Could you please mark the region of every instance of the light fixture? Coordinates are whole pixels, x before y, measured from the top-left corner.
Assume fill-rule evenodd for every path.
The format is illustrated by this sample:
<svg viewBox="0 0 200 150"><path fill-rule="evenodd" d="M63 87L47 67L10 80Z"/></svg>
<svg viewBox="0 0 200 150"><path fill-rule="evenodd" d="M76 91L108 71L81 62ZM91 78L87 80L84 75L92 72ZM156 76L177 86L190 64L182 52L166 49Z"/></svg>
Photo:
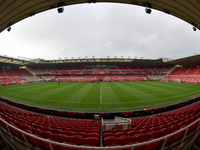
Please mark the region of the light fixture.
<svg viewBox="0 0 200 150"><path fill-rule="evenodd" d="M196 31L197 29L197 25L194 23L192 23L193 26L193 30Z"/></svg>
<svg viewBox="0 0 200 150"><path fill-rule="evenodd" d="M57 9L58 13L63 13L64 12L64 8L62 7L61 7Z"/></svg>
<svg viewBox="0 0 200 150"><path fill-rule="evenodd" d="M7 31L10 32L11 30L12 23L9 23L7 26Z"/></svg>
<svg viewBox="0 0 200 150"><path fill-rule="evenodd" d="M96 3L96 0L88 0L88 3Z"/></svg>
<svg viewBox="0 0 200 150"><path fill-rule="evenodd" d="M7 30L9 33L11 31L11 27L8 27Z"/></svg>
<svg viewBox="0 0 200 150"><path fill-rule="evenodd" d="M145 7L145 11L147 14L151 14L152 10L151 9L151 4L147 3L145 5L146 9Z"/></svg>
<svg viewBox="0 0 200 150"><path fill-rule="evenodd" d="M64 7L62 7L66 5L65 4L64 2L61 2L57 4L58 10L57 8L58 13L63 13L64 11Z"/></svg>

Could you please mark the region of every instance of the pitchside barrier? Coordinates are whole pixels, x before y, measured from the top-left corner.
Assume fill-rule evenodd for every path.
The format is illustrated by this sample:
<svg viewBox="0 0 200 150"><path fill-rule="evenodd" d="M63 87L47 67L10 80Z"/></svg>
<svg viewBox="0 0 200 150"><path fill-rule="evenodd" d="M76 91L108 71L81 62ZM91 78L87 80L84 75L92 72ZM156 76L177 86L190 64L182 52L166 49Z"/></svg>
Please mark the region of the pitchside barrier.
<svg viewBox="0 0 200 150"><path fill-rule="evenodd" d="M160 145L160 150L164 150L165 145L168 139L180 135L178 134L183 133L181 137L178 140L177 144L181 145L178 147L182 149L180 150L183 150L191 146L191 145L196 138L200 133L199 129L200 125L200 118L187 126L175 132L162 137L158 138L157 139L145 142L132 145L121 146L105 147L97 147L85 146L81 146L66 144L61 143L53 141L48 140L43 138L38 137L23 131L17 128L0 118L1 131L0 133L4 132L8 134L10 137L11 138L16 137L15 132L12 131L17 131L23 135L22 137L25 142L25 144L27 147L27 149L31 149L32 148L32 144L29 142L27 141L30 141L29 138L33 138L40 141L45 142L47 143L50 149L50 150L54 150L55 145L56 146L59 148L60 147L64 147L80 149L89 150L118 150L120 149L121 150L129 148L131 150L135 150L133 149L137 147L150 145L160 142L158 143L162 143L162 145ZM196 125L192 133L192 135L196 134L195 135L191 141L187 146L188 147L183 146L184 141L188 138L187 137L191 136L191 133L188 133L188 129L192 127Z"/></svg>

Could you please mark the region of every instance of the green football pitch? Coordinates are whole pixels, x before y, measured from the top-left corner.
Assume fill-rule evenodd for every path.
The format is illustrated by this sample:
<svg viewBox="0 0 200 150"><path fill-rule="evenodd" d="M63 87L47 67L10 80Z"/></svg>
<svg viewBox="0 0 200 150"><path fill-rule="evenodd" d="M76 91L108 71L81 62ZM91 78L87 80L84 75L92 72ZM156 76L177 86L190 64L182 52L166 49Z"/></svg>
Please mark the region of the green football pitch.
<svg viewBox="0 0 200 150"><path fill-rule="evenodd" d="M52 109L64 110L68 111L99 112L111 112L128 111L137 110L160 107L168 105L173 104L187 100L200 96L200 84L194 84L174 83L170 82L148 81L135 81L131 82L68 82L61 82L59 86L57 82L51 82L35 83L20 85L0 86L0 96L14 101L34 106L47 108Z"/></svg>

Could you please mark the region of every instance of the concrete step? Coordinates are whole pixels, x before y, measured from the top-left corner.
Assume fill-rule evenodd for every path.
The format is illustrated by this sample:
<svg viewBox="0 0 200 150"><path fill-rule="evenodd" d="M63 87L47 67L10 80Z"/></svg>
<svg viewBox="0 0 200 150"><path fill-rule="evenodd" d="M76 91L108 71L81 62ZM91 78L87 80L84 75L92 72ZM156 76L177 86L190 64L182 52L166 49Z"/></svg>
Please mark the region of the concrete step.
<svg viewBox="0 0 200 150"><path fill-rule="evenodd" d="M1 136L0 137L0 150L8 150L6 145L3 140Z"/></svg>
<svg viewBox="0 0 200 150"><path fill-rule="evenodd" d="M191 150L200 150L200 148L195 144L194 143Z"/></svg>

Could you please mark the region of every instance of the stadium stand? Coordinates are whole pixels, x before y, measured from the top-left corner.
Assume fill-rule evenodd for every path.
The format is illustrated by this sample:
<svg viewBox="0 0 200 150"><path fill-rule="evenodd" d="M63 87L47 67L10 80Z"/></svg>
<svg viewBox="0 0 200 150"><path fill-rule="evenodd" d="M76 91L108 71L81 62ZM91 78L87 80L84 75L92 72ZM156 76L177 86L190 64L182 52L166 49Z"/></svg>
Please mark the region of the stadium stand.
<svg viewBox="0 0 200 150"><path fill-rule="evenodd" d="M107 81L132 81L153 80L157 80L175 82L198 83L200 80L200 73L199 66L195 65L183 67L176 67L172 70L173 65L151 66L139 66L127 65L105 66L103 67L82 65L81 67L71 65L73 66L59 66L61 67L56 66L34 67L30 67L31 71L38 77L36 77L27 70L25 69L20 69L15 67L10 68L9 70L5 70L1 69L0 72L0 80L1 84L25 83L28 82L38 82L43 80L50 81L48 80L55 81L65 81L74 82L79 81L83 82L88 81L100 81L98 80Z"/></svg>
<svg viewBox="0 0 200 150"><path fill-rule="evenodd" d="M106 130L101 130L101 121L95 120L68 119L64 118L46 116L44 115L26 111L9 105L2 102L0 102L0 122L1 128L6 134L10 134L16 139L23 143L28 144L29 147L42 149L40 148L51 149L52 146L54 150L55 149L61 149L60 145L52 144L51 147L48 143L49 139L51 141L79 146L86 145L98 147L101 146L100 141L103 141L103 147L114 146L123 146L145 142L152 141L156 142L145 144L134 149L154 149L164 146L169 148L175 144L180 143L181 141L190 137L197 132L199 128L200 108L200 102L195 103L191 105L175 110L168 112L148 117L142 117L131 119L131 128L126 128ZM169 137L165 140L155 141L155 140L166 136ZM24 136L22 131L28 134ZM192 125L190 127L186 128L188 125ZM43 141L42 139L46 139L48 141ZM8 126L7 124L11 125L13 126ZM30 134L34 136L30 136ZM100 136L102 133L102 137ZM172 136L168 136L172 134Z"/></svg>
<svg viewBox="0 0 200 150"><path fill-rule="evenodd" d="M20 69L16 67L9 67L9 69L0 69L0 84L2 84L3 86L3 84L7 85L12 84L22 84L32 82L30 83L35 82L40 82L43 80L41 79L37 77L36 77L30 73L30 72L25 69Z"/></svg>
<svg viewBox="0 0 200 150"><path fill-rule="evenodd" d="M199 130L200 103L198 102L179 109L149 117L139 117L131 120L131 126L125 128L122 126L118 127L114 127L108 130L102 128L102 121L93 120L70 119L46 116L44 115L26 111L6 104L1 102L0 109L1 128L3 132L24 144L28 147L35 149L66 149L65 145L59 145L59 143L67 144L69 150L70 149L79 150L84 149L83 146L90 147L115 147L120 146L120 148L114 148L119 149L124 146L130 146L122 148L123 150L128 149L136 145L135 149L150 150L164 147L168 149L187 140L197 134ZM28 69L24 68L10 67L6 69L0 68L0 85L21 84L33 82L49 81L78 82L111 81L131 81L154 80L191 83L199 84L200 77L199 68L197 65L185 66L163 65L143 66L145 65L119 65L105 65L101 66L93 65L83 65L79 66L75 65L61 66L29 66ZM50 143L52 142L59 142L57 143Z"/></svg>
<svg viewBox="0 0 200 150"><path fill-rule="evenodd" d="M178 67L170 73L167 75L161 78L162 81L180 82L193 83L199 83L199 77L200 79L199 71L199 67L196 65L191 65L193 66L182 67Z"/></svg>
<svg viewBox="0 0 200 150"><path fill-rule="evenodd" d="M35 149L66 149L65 145L59 145L59 143L67 144L68 148L67 149L84 149L83 146L96 147L106 147L121 146L115 150L122 146L130 146L127 148L122 148L123 150L128 149L136 145L135 149L150 150L164 147L169 148L182 142L198 133L199 127L200 107L200 103L198 102L179 109L149 117L148 116L131 119L131 125L127 128L120 127L107 130L102 129L102 122L95 120L68 119L64 118L46 116L44 115L26 111L1 102L0 109L1 128L4 133L13 136L15 140L17 140L29 147ZM85 65L77 66L73 65L71 66L53 66L33 67L29 67L34 74L30 73L27 69L21 69L14 67L9 68L9 70L1 70L0 78L1 84L19 84L33 82L40 82L44 80L71 82L102 81L139 81L146 80L179 81L189 83L198 83L200 78L198 66L176 67L172 65L152 66L115 65L109 66L89 66ZM160 138L162 140L155 141ZM59 142L57 143L50 143L52 142ZM81 148L76 146L81 146Z"/></svg>

